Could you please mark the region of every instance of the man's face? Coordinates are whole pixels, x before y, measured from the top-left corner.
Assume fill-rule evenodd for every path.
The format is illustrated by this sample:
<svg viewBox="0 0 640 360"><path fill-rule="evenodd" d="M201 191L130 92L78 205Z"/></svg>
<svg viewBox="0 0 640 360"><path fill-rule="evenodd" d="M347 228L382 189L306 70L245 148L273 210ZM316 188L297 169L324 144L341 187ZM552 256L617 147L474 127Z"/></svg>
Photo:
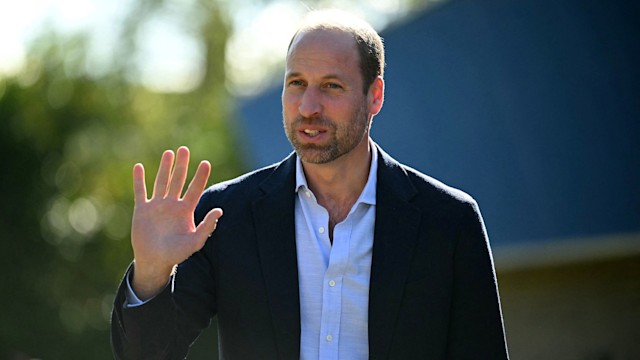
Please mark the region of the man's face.
<svg viewBox="0 0 640 360"><path fill-rule="evenodd" d="M287 137L303 162L321 164L328 163L348 153L367 139L370 124L369 107L366 96L362 92L362 77L359 66L359 55L353 37L347 33L325 30L317 30L298 34L288 53L282 98L284 127Z"/></svg>

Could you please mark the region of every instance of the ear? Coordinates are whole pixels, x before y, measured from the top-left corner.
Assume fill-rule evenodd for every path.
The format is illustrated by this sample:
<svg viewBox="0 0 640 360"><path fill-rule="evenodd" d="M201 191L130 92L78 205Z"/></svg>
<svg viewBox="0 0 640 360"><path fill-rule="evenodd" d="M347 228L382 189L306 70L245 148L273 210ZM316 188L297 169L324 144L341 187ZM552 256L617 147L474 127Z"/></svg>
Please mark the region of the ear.
<svg viewBox="0 0 640 360"><path fill-rule="evenodd" d="M369 105L369 113L373 115L377 115L380 111L382 107L384 100L384 81L382 77L378 76L373 82L370 87L367 96L368 101Z"/></svg>

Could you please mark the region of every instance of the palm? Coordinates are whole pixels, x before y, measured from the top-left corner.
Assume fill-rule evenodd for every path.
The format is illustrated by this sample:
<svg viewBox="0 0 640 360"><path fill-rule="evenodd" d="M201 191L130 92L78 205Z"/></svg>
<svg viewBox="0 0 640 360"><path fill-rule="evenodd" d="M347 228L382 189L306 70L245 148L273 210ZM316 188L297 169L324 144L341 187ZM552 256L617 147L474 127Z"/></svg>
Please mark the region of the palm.
<svg viewBox="0 0 640 360"><path fill-rule="evenodd" d="M193 208L183 200L162 198L160 199L152 199L142 204L135 206L132 227L132 240L135 253L137 258L142 255L169 263L175 264L180 262L197 250L196 227L193 220Z"/></svg>

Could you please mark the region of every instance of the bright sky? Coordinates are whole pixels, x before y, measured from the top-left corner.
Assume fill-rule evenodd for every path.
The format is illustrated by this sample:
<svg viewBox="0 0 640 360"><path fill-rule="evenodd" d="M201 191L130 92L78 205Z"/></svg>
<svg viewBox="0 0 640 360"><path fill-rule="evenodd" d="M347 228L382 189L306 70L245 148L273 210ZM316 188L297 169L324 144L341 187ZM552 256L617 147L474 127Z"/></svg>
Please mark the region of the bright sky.
<svg viewBox="0 0 640 360"><path fill-rule="evenodd" d="M24 59L27 48L27 42L33 39L47 23L65 33L69 33L84 30L103 32L117 19L121 17L130 1L126 0L119 0L115 1L105 0L22 0L18 1L0 1L0 72L12 74L18 71Z"/></svg>
<svg viewBox="0 0 640 360"><path fill-rule="evenodd" d="M92 37L90 49L91 71L99 72L109 66L111 47L117 43L118 25L134 0L18 0L20 1L0 1L0 74L11 75L19 71L23 63L29 41L41 33L45 25L50 25L63 34L88 31ZM222 2L232 15L232 22L236 30L230 39L227 51L227 64L231 89L240 94L250 93L249 89L266 80L283 59L289 39L296 27L296 22L308 9L302 0L273 0L264 5L264 1L248 0L229 0ZM203 50L198 42L189 36L176 17L175 13L188 8L197 0L166 0L169 10L160 13L142 27L138 39L141 45L136 60L141 66L137 79L150 88L162 91L187 91L196 85L202 74ZM371 22L374 27L380 29L391 19L407 12L406 0L375 0L361 1L327 0L322 5L337 6L356 13Z"/></svg>

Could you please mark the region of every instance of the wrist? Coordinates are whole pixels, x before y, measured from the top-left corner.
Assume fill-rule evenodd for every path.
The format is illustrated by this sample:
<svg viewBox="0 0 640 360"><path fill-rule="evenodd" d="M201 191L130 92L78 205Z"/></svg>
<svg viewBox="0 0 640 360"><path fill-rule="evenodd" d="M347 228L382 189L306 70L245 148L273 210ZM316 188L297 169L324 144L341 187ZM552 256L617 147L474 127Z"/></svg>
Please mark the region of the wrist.
<svg viewBox="0 0 640 360"><path fill-rule="evenodd" d="M134 265L132 270L131 285L132 289L140 300L145 301L155 296L162 291L169 281L171 276L174 272L176 265L169 265L159 266L151 264L147 264L134 260Z"/></svg>

